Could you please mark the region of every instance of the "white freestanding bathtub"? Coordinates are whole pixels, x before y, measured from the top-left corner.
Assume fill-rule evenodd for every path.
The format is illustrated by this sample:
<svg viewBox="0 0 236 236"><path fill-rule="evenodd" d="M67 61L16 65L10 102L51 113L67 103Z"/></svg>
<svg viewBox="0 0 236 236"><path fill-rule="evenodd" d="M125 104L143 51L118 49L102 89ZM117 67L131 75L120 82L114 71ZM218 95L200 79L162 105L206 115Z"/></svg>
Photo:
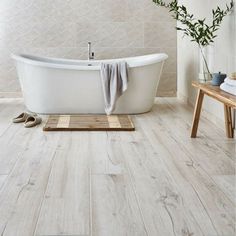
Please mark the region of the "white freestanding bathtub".
<svg viewBox="0 0 236 236"><path fill-rule="evenodd" d="M28 110L34 112L44 114L57 114L94 113L101 114L105 113L104 108L104 101L100 76L100 66L101 62L106 62L110 63L125 60L129 66L129 82L127 91L121 96L117 102L116 107L115 114L133 114L142 113L150 111L153 105L164 62L169 57L165 54L153 54L151 55L102 61L96 60L89 61L83 60L73 60L50 58L45 58L28 55L11 55L16 61L18 75L23 93L25 104Z"/></svg>

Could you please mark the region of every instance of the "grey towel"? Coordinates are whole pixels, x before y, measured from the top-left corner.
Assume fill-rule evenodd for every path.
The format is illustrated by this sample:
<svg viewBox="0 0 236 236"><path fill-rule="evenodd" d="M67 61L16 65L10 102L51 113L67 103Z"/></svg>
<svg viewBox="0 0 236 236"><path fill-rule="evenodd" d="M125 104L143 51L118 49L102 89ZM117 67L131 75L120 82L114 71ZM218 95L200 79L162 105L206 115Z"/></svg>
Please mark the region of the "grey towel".
<svg viewBox="0 0 236 236"><path fill-rule="evenodd" d="M102 63L101 66L101 78L104 97L105 105L105 111L107 115L110 115L115 109L116 102L119 97L127 90L128 84L128 66L126 62L125 61L121 61L121 62L114 63L108 64L110 63Z"/></svg>

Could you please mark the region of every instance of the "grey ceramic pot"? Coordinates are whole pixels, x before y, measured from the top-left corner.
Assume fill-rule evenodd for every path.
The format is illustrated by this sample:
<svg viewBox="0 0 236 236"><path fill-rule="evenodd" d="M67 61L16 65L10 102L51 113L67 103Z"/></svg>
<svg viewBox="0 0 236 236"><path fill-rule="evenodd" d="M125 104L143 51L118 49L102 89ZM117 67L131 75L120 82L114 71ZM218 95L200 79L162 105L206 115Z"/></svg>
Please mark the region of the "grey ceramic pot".
<svg viewBox="0 0 236 236"><path fill-rule="evenodd" d="M213 74L212 83L211 81L212 85L216 86L220 86L224 81L227 76L226 74L222 74L220 71L219 73L215 73Z"/></svg>

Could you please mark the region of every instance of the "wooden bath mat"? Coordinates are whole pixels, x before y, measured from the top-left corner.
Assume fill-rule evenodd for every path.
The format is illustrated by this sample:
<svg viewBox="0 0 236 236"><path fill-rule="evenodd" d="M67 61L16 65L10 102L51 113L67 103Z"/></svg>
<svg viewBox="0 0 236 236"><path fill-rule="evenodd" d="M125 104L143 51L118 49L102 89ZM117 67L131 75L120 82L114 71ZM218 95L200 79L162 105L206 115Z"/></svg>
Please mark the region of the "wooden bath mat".
<svg viewBox="0 0 236 236"><path fill-rule="evenodd" d="M136 129L135 128L129 115L113 115L109 116L103 115L50 115L43 129L45 131L133 131Z"/></svg>

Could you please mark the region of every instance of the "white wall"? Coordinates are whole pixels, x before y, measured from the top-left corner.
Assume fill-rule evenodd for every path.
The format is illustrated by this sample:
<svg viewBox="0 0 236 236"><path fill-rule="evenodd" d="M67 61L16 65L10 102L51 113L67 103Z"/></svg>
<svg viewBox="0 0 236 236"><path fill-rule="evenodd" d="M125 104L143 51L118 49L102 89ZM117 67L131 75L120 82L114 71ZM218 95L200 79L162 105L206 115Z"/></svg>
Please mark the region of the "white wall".
<svg viewBox="0 0 236 236"><path fill-rule="evenodd" d="M158 7L150 0L51 0L0 0L0 97L9 96L15 96L20 90L19 85L10 55L13 52L19 52L30 53L45 56L76 58L83 59L87 58L87 42L92 41L96 58L110 58L131 56L162 52L168 53L170 57L165 67L163 75L160 82L159 95L169 95L174 96L176 93L177 76L176 55L176 36L175 27L176 23L165 9Z"/></svg>
<svg viewBox="0 0 236 236"><path fill-rule="evenodd" d="M178 32L177 41L177 49L178 53L177 57L178 65L178 80L177 84L178 90L178 96L189 101L190 103L194 103L195 99L196 91L191 86L192 80L198 79L199 67L199 51L195 43L190 42L189 38L183 38L181 32ZM236 71L236 9L232 14L226 17L220 30L213 46L214 56L214 63L213 67L215 72L225 72L229 74ZM194 1L180 0L179 3L184 5L188 7L188 9L198 17L211 19L211 10L218 5L224 7L225 4L230 2L230 0L202 0ZM209 98L206 98L204 102L204 109L211 114L212 114L211 119L216 122L224 119L223 112L223 106Z"/></svg>

